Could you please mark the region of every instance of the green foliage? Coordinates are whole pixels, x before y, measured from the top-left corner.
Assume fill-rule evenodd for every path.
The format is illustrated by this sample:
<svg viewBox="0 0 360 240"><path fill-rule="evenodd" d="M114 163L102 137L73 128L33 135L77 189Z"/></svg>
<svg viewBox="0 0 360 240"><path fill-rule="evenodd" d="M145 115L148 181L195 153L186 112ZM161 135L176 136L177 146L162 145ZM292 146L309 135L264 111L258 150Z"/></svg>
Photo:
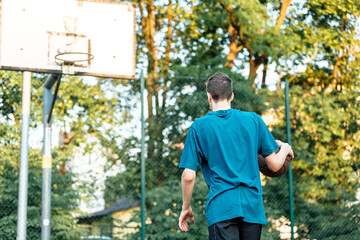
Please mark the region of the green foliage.
<svg viewBox="0 0 360 240"><path fill-rule="evenodd" d="M249 87L249 81L244 78L241 74L232 71L228 68L223 66L224 60L218 57L214 59L208 59L208 64L216 63L217 64L208 69L208 65L199 64L185 67L179 67L175 68L174 81L171 85L170 88L173 97L177 100L179 107L179 111L183 111L186 115L185 119L189 119L194 120L199 117L205 115L210 110L207 99L206 90L206 82L209 76L218 71L228 74L233 79L233 89L235 97L232 103L232 107L240 109L244 111L253 111L261 114L266 108L263 96L256 94L256 92L253 88Z"/></svg>
<svg viewBox="0 0 360 240"><path fill-rule="evenodd" d="M67 137L71 136L65 143L70 152L73 146L77 146L82 143L87 145L85 149L86 152L91 152L92 147L96 142L90 143L86 141L86 137L93 136L100 139L105 135L112 136L114 128L130 120L128 112L132 105L125 105L124 101L128 100L128 96L122 92L119 85L124 84L123 88L126 88L127 85L125 81L112 81L108 79L94 79L94 81L86 81L86 79L70 76L64 76L62 80L56 103L54 109L54 122L63 127L62 131ZM75 133L72 137L71 132Z"/></svg>
<svg viewBox="0 0 360 240"><path fill-rule="evenodd" d="M293 144L298 156L298 160L294 164L294 168L301 181L308 182L302 186L303 197L323 203L334 204L344 201L355 201L354 197L359 183L356 173L359 169L360 165L359 153L360 149L359 141L360 127L357 117L360 114L359 109L360 104L358 91L349 90L339 93L322 91L318 92L314 89L306 92L300 88L292 87L292 94L293 109L292 116L293 135L297 142ZM312 169L311 173L307 172L310 167Z"/></svg>
<svg viewBox="0 0 360 240"><path fill-rule="evenodd" d="M295 213L297 217L295 224L299 226L298 233L300 237L314 239L349 239L353 240L357 239L360 233L359 210L360 204L349 204L343 203L339 204L327 205L315 203L311 203L301 197L300 199L295 200Z"/></svg>
<svg viewBox="0 0 360 240"><path fill-rule="evenodd" d="M100 138L105 132L111 135L113 127L127 122L131 119L128 112L133 105L124 103L131 98L123 91L129 84L125 81L112 81L108 79L100 79L84 80L83 78L65 75L62 79L52 118L53 125L57 125L62 127L61 131L65 136L65 148L71 151L72 147L77 146L81 143L87 143L85 137L91 135ZM18 141L20 136L19 121L21 116L22 84L22 75L17 72L11 71L0 71L0 107L1 121L7 120L9 124L0 127L0 132L3 143L9 143L10 139ZM42 122L43 92L44 75L33 74L32 80L31 99L31 127L35 127ZM76 135L70 135L71 131ZM91 148L86 149L89 152ZM16 128L12 127L16 124Z"/></svg>
<svg viewBox="0 0 360 240"><path fill-rule="evenodd" d="M21 111L22 89L22 75L17 72L9 71L0 71L0 145L5 145L13 144L16 142L20 142L20 127ZM37 109L32 105L31 110L34 115L39 115L40 111L41 110ZM31 119L30 124L32 127L36 127L36 120ZM33 88L32 91L32 100L37 97Z"/></svg>
<svg viewBox="0 0 360 240"><path fill-rule="evenodd" d="M140 187L141 179L140 164L134 161L129 161L126 165L126 171L117 173L115 176L110 176L106 178L105 183L104 198L106 207L114 203L122 197L120 196L132 196L136 199L141 199Z"/></svg>
<svg viewBox="0 0 360 240"><path fill-rule="evenodd" d="M359 34L359 29L357 29L360 13L360 5L358 1L354 0L348 0L344 1L340 0L331 1L323 0L308 0L300 7L308 12L296 15L298 20L298 25L294 26L294 30L301 38L301 44L296 47L295 51L298 56L296 57L301 63L307 60L306 70L298 75L295 81L304 85L314 86L329 87L339 91L357 86L359 86L359 76L360 70L359 66L360 56L359 47L360 43ZM312 61L307 61L311 58Z"/></svg>
<svg viewBox="0 0 360 240"><path fill-rule="evenodd" d="M207 188L202 173L198 173L195 186L193 192L192 203L192 207L195 217L195 224L189 223L189 233L181 232L178 226L178 218L181 211L182 196L181 193L181 186L180 181L168 181L163 186L155 188L147 193L147 199L146 206L147 204L146 215L147 220L146 229L146 238L150 240L171 239L208 239L208 233L205 214L205 204L207 193ZM140 228L139 232L129 235L127 239L140 239ZM139 222L140 218L140 211L138 211L130 222L133 221Z"/></svg>
<svg viewBox="0 0 360 240"><path fill-rule="evenodd" d="M289 218L290 215L289 210L289 198L288 179L286 174L282 176L277 178L265 178L266 183L263 189L263 196L265 212L268 222L267 224L263 225L262 234L262 239L274 239L280 240L280 234L276 221L285 217ZM289 228L289 223L285 223L286 224Z"/></svg>
<svg viewBox="0 0 360 240"><path fill-rule="evenodd" d="M76 77L64 76L61 83L60 88L53 112L53 124L62 126L61 133L64 138L64 144L57 149L53 149L51 225L52 239L79 239L79 235L74 227L76 220L73 216L77 210L80 198L78 190L83 191L83 186L79 182L75 188L76 176L68 172L67 166L76 148L81 142L87 152L91 152L94 142L87 141L86 136L97 136L100 140L104 133L111 134L114 127L122 124L130 119L127 112L132 105L123 103L129 98L117 87L123 82L122 88L127 88L127 83L121 81L113 82L108 79L100 79L86 80ZM1 188L1 227L0 233L4 233L9 239L16 236L18 173L20 134L22 75L17 72L5 71L0 71L0 94L1 98L0 107L0 144L2 157L0 166ZM30 148L29 166L28 211L28 239L37 239L41 235L41 152ZM46 76L34 73L32 77L31 100L31 118L30 127L37 127L42 121L43 85ZM91 189L87 188L86 194L90 193ZM105 146L106 141L102 141ZM85 183L89 188L89 183Z"/></svg>
<svg viewBox="0 0 360 240"><path fill-rule="evenodd" d="M272 1L250 1L242 0L232 1L208 0L193 2L190 18L185 21L186 28L182 35L183 43L183 47L187 54L184 63L190 65L199 63L203 64L207 64L208 59L212 59L219 57L226 61L225 57L232 62L228 67L235 71L241 70L246 71L245 78L250 77L254 78L260 65L267 65L275 62L279 67L285 66L283 63L293 56L295 48L301 43L301 37L295 31L297 23L284 18L285 24L277 23L283 1L274 0ZM295 11L291 9L287 12ZM250 73L246 72L250 69ZM235 60L233 63L231 59Z"/></svg>
<svg viewBox="0 0 360 240"><path fill-rule="evenodd" d="M1 208L0 213L0 237L6 239L16 239L17 218L18 186L19 182L18 177L19 172L18 165L15 160L20 159L19 153L20 149L14 145L5 149L0 150L1 159L0 164L0 204ZM60 173L58 168L54 167L52 173L52 185L51 222L52 220L51 229L52 239L78 239L79 235L73 225L75 220L72 214L77 209L78 199L78 195L72 186L74 183L72 174L68 173ZM38 239L41 234L41 151L30 150L29 155L28 189L27 228L27 239ZM54 159L54 165L56 166L64 160L59 157ZM55 150L55 157L57 153Z"/></svg>
<svg viewBox="0 0 360 240"><path fill-rule="evenodd" d="M7 71L1 71L0 86L1 91L0 94L1 98L1 103L0 110L2 115L8 118L9 118L11 114L16 114L15 119L19 119L20 116L16 110L16 107L19 107L19 103L21 102L22 94L21 88L22 90L22 88L20 84L21 82L21 75L15 72Z"/></svg>
<svg viewBox="0 0 360 240"><path fill-rule="evenodd" d="M341 92L318 88L305 88L297 86L291 86L290 106L291 112L292 144L296 157L293 164L295 207L295 225L299 226L299 233L302 237L320 239L356 239L355 235L359 233L359 216L356 212L360 204L356 202L356 194L359 190L359 180L358 176L360 164L359 153L360 147L359 143L360 125L358 120L360 100L358 90L345 90ZM279 191L278 186L273 185L274 179L264 187L264 193L272 209L281 210L281 206L274 206L275 198L287 198L286 191ZM280 121L274 132L280 139L284 139L285 121ZM277 119L284 119L284 110L279 109ZM282 194L279 196L272 196L266 192L270 191ZM283 102L283 95L276 101ZM281 216L285 212L280 212L276 216Z"/></svg>

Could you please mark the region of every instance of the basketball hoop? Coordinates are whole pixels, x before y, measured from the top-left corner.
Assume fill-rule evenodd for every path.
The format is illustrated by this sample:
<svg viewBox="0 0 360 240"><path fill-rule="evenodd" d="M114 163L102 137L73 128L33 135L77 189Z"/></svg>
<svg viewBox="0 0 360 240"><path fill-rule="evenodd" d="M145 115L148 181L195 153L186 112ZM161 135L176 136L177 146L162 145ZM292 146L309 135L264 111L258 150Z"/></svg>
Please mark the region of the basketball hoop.
<svg viewBox="0 0 360 240"><path fill-rule="evenodd" d="M92 60L93 60L95 56L90 53L80 52L63 52L55 55L55 62L62 67L61 68L62 73L66 74L70 74L72 75L85 69L90 65Z"/></svg>
<svg viewBox="0 0 360 240"><path fill-rule="evenodd" d="M135 79L136 59L136 6L130 1L78 0L38 0L34 1L14 0L0 0L0 70L23 71L56 74L72 74L80 76L90 76L123 79ZM19 37L19 33L24 37Z"/></svg>

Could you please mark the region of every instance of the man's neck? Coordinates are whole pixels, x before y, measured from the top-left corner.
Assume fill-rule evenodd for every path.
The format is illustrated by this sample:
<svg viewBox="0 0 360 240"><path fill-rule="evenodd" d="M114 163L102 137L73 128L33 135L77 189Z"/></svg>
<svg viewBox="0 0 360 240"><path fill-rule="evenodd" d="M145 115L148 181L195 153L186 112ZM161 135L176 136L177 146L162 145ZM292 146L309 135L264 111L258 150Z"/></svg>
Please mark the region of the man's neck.
<svg viewBox="0 0 360 240"><path fill-rule="evenodd" d="M212 106L211 109L212 111L227 110L231 108L231 103L232 102L224 100L226 101L219 101L215 103L216 102L212 102Z"/></svg>

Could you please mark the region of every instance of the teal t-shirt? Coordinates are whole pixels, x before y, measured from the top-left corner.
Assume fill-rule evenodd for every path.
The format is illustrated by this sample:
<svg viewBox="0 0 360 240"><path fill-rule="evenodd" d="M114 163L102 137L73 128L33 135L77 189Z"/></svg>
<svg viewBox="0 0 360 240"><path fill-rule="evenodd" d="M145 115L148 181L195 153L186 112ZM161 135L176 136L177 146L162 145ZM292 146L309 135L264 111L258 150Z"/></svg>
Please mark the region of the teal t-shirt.
<svg viewBox="0 0 360 240"><path fill-rule="evenodd" d="M206 116L198 119L191 125L186 140L179 167L182 168L188 168L197 171L200 166L202 167L205 180L209 189L205 211L208 225L238 217L243 217L244 222L263 224L267 223L263 206L262 189L257 157L258 153L265 157L271 154L279 147L269 130L260 116L255 113L232 109L209 112Z"/></svg>

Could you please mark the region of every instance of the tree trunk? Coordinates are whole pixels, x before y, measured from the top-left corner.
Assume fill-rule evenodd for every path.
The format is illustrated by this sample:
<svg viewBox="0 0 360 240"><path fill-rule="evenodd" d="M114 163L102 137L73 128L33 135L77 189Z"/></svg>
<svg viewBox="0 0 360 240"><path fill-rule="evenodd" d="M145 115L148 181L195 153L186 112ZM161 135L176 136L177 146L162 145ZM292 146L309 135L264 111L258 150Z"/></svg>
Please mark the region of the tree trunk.
<svg viewBox="0 0 360 240"><path fill-rule="evenodd" d="M148 111L148 127L147 132L149 136L152 136L155 128L155 121L153 111L153 97L157 95L155 84L158 78L158 58L156 54L157 50L155 43L155 6L152 0L146 1L138 1L141 19L142 31L143 39L145 40L145 44L147 51L148 63L148 67L147 69L148 75L146 79L146 86L148 93L147 97ZM147 151L148 155L147 158L152 158L155 151L155 144L154 139L150 137L148 143L148 147ZM146 4L145 8L147 13L145 16L143 4Z"/></svg>
<svg viewBox="0 0 360 240"><path fill-rule="evenodd" d="M148 64L147 70L146 87L148 92L147 101L148 106L147 133L149 137L147 144L147 157L150 161L156 159L158 162L162 160L164 139L163 131L164 129L163 116L166 106L167 96L166 98L168 80L167 76L170 70L171 56L170 58L171 48L171 44L174 42L172 38L173 30L174 15L173 0L169 0L166 11L166 17L159 19L155 19L156 8L153 0L142 1L138 1L141 19L142 33L147 51ZM155 41L155 22L160 20L167 24L165 53L163 58L159 60L157 53L158 50ZM159 165L154 170L153 174L157 179L159 181L155 184L161 184L163 168ZM158 72L161 72L164 76L160 77ZM162 25L162 30L165 25Z"/></svg>
<svg viewBox="0 0 360 240"><path fill-rule="evenodd" d="M259 66L258 67L255 63L255 60L254 59L250 59L249 61L250 65L249 73L249 77L251 81L250 85L253 87L257 74L258 73L256 73Z"/></svg>
<svg viewBox="0 0 360 240"><path fill-rule="evenodd" d="M167 10L167 17L168 23L166 37L165 60L164 58L165 65L164 68L164 81L162 91L163 89L162 96L162 110L165 110L166 102L166 94L167 90L168 76L170 68L170 60L171 62L170 55L173 29L172 28L173 15L172 0L169 0L169 2Z"/></svg>
<svg viewBox="0 0 360 240"><path fill-rule="evenodd" d="M227 67L232 68L234 64L234 60L236 59L238 52L242 50L243 46L238 46L239 42L238 37L238 32L234 27L232 24L230 24L228 29L230 41L229 47L230 51L227 57L228 62L224 65Z"/></svg>
<svg viewBox="0 0 360 240"><path fill-rule="evenodd" d="M268 63L268 59L267 57L264 63L263 73L262 77L262 81L261 88L266 88L266 79L267 71Z"/></svg>
<svg viewBox="0 0 360 240"><path fill-rule="evenodd" d="M220 4L225 10L229 15L230 22L228 31L229 33L230 43L229 47L230 51L227 57L228 62L226 65L227 67L232 68L238 52L244 47L249 53L249 63L250 67L249 72L250 85L255 88L255 80L257 76L257 71L260 65L264 64L263 78L261 82L265 83L267 68L268 61L268 57L263 52L261 53L254 52L250 45L248 40L244 37L241 26L239 25L238 20L235 13L233 9L233 2L229 1L226 5L223 0L218 0ZM291 0L284 0L281 5L279 16L277 19L277 25L279 28L283 25L286 15L287 10L291 3ZM238 46L240 42L241 46ZM234 35L237 33L237 36Z"/></svg>

